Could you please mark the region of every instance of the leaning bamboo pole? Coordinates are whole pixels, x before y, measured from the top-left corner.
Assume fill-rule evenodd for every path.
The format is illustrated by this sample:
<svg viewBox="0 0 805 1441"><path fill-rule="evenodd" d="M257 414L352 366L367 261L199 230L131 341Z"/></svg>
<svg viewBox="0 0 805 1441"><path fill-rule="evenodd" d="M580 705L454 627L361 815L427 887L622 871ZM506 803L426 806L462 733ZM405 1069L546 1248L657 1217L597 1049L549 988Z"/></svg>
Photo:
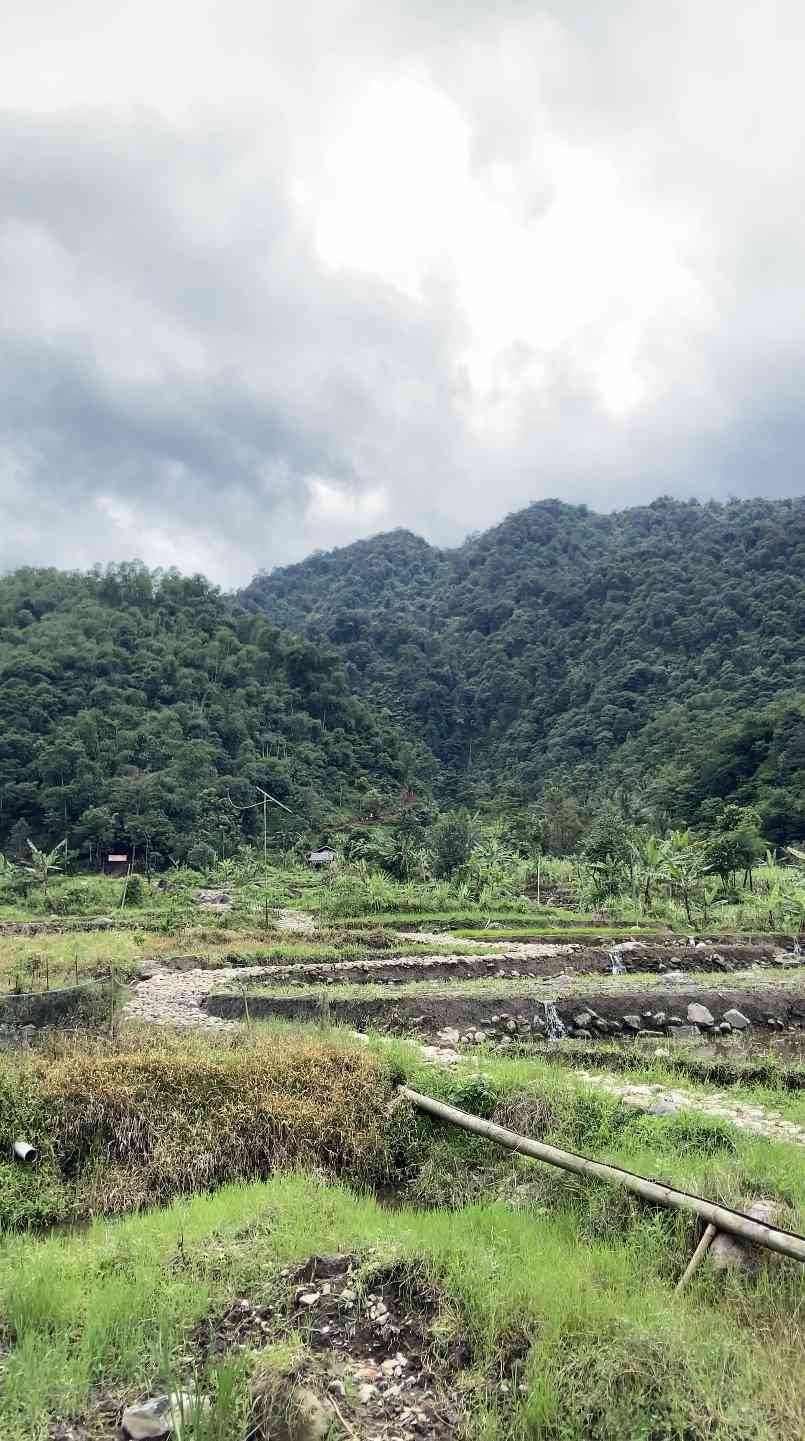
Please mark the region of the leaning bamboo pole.
<svg viewBox="0 0 805 1441"><path fill-rule="evenodd" d="M677 1293L681 1292L687 1285L703 1260L710 1246L718 1233L714 1225L709 1223L702 1235L686 1269L675 1288Z"/></svg>
<svg viewBox="0 0 805 1441"><path fill-rule="evenodd" d="M648 1202L697 1215L716 1230L728 1232L748 1241L805 1263L805 1237L758 1221L742 1212L718 1205L699 1196L669 1187L627 1170L603 1163L533 1140L401 1085L400 1094L418 1109L463 1129L486 1138L506 1148L579 1175L591 1176L630 1191Z"/></svg>

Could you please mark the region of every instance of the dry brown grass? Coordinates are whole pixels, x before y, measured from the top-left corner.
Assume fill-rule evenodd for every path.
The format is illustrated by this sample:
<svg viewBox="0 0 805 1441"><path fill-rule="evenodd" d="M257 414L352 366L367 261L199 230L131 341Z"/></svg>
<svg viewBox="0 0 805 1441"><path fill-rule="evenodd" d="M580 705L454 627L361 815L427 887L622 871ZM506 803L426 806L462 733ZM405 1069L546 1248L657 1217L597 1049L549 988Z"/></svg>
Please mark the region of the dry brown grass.
<svg viewBox="0 0 805 1441"><path fill-rule="evenodd" d="M374 1056L348 1046L336 1036L302 1035L206 1039L162 1036L125 1036L118 1042L62 1046L18 1065L35 1087L47 1122L49 1148L62 1177L79 1179L77 1206L83 1211L119 1212L166 1200L175 1195L268 1175L277 1168L306 1167L359 1184L384 1178L388 1167L385 1110L393 1091L390 1070Z"/></svg>

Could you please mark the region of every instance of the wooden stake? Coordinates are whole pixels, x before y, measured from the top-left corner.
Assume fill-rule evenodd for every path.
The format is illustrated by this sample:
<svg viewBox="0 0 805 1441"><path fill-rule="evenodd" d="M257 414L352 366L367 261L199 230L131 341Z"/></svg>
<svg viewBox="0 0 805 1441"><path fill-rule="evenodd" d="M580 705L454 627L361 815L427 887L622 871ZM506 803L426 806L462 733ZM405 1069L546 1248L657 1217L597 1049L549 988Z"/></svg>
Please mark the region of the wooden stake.
<svg viewBox="0 0 805 1441"><path fill-rule="evenodd" d="M712 1223L708 1223L690 1260L686 1269L675 1288L677 1294L684 1289L701 1263L717 1233L717 1229Z"/></svg>

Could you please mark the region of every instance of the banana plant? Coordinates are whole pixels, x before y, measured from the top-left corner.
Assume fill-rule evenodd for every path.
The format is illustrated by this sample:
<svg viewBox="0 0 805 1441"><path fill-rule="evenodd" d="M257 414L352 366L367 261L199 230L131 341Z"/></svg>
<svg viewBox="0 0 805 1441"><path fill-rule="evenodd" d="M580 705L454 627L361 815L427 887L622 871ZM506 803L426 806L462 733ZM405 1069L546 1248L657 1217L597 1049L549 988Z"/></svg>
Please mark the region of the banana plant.
<svg viewBox="0 0 805 1441"><path fill-rule="evenodd" d="M668 851L666 861L666 867L671 886L682 899L688 924L693 924L692 905L703 876L704 860L701 845L689 830L681 831L671 831L668 841Z"/></svg>
<svg viewBox="0 0 805 1441"><path fill-rule="evenodd" d="M644 909L650 908L652 888L667 880L668 842L652 834L640 840L629 842L634 862L634 874L638 876Z"/></svg>
<svg viewBox="0 0 805 1441"><path fill-rule="evenodd" d="M61 871L62 868L57 859L66 851L67 842L65 838L48 852L39 849L29 838L27 842L31 852L31 863L22 868L34 876L42 884L44 896L48 896L48 882L51 875Z"/></svg>

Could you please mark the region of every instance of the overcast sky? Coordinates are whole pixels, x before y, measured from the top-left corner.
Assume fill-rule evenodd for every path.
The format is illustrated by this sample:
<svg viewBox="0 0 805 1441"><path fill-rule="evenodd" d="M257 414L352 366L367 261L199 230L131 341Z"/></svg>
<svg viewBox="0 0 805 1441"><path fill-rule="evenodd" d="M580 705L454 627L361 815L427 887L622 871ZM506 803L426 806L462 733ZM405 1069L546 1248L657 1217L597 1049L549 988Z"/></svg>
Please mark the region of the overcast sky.
<svg viewBox="0 0 805 1441"><path fill-rule="evenodd" d="M789 495L805 492L805 115L802 97L805 9L797 0L612 0L603 6L569 0L200 0L4 0L0 27L0 570L23 563L77 566L138 556L150 564L201 570L228 587L263 569L400 524L447 545L539 497L557 496L603 509L674 496Z"/></svg>

